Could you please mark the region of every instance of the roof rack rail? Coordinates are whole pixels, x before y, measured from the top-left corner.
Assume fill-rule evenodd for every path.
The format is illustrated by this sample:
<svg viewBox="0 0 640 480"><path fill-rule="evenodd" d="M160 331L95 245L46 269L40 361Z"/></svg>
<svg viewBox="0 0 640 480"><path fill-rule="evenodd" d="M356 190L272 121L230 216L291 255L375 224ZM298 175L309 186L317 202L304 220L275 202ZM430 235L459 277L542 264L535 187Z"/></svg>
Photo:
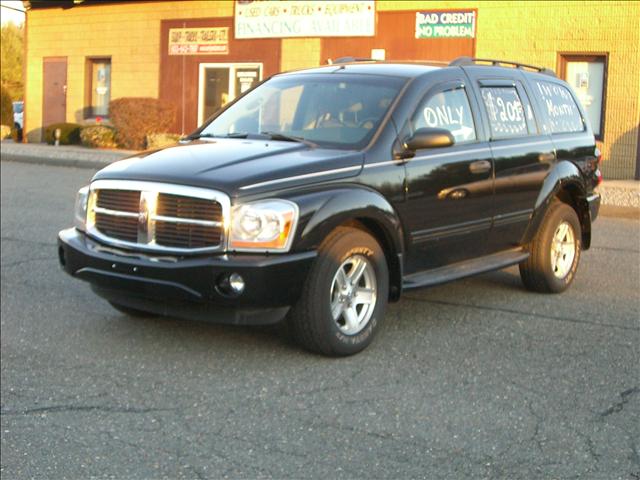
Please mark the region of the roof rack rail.
<svg viewBox="0 0 640 480"><path fill-rule="evenodd" d="M449 66L468 66L475 65L479 63L489 63L493 66L511 66L520 69L529 69L547 75L557 77L554 71L547 68L515 62L503 60L491 59L474 58L466 56L462 56L455 59L449 63Z"/></svg>
<svg viewBox="0 0 640 480"><path fill-rule="evenodd" d="M367 62L376 61L375 59L359 57L347 56L343 56L345 57L340 57L334 60L329 59L328 62L330 64L353 63L354 62Z"/></svg>

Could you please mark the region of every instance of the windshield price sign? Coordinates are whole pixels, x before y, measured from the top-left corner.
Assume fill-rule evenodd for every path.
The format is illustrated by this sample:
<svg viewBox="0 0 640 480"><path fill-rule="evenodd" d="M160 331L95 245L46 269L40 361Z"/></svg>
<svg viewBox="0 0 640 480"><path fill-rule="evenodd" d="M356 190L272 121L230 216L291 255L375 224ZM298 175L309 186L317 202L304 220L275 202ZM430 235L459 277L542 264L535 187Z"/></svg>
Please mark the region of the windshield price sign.
<svg viewBox="0 0 640 480"><path fill-rule="evenodd" d="M225 54L229 54L228 43L228 27L218 27L214 28L204 27L202 28L173 28L169 30L169 55L198 55Z"/></svg>
<svg viewBox="0 0 640 480"><path fill-rule="evenodd" d="M422 12L416 12L416 21L415 38L475 38L476 15L476 11L424 11Z"/></svg>

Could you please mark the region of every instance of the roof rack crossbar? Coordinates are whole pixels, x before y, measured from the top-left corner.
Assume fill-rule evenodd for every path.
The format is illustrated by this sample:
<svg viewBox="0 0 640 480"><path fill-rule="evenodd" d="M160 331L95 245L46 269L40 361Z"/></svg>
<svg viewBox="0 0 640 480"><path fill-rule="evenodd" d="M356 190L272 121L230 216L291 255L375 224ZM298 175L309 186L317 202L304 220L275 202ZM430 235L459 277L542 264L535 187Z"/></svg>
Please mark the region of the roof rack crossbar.
<svg viewBox="0 0 640 480"><path fill-rule="evenodd" d="M543 74L555 77L557 75L553 71L547 68L516 62L503 60L493 59L474 58L466 56L462 56L455 59L449 63L449 66L468 66L475 65L479 63L489 63L493 66L511 66L520 69L528 69L536 71Z"/></svg>

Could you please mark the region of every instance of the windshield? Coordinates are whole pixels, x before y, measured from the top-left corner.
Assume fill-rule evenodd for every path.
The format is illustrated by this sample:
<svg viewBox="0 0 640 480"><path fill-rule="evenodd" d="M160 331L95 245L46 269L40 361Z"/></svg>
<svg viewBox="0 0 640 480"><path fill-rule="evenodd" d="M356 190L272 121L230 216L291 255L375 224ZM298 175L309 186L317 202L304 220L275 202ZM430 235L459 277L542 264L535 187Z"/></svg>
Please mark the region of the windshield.
<svg viewBox="0 0 640 480"><path fill-rule="evenodd" d="M368 143L378 127L405 80L400 78L342 74L320 74L310 75L298 74L273 78L250 92L217 116L213 121L202 129L199 136L234 137L268 136L280 140L285 139L292 140L299 139L309 141L320 146L338 148L360 148Z"/></svg>

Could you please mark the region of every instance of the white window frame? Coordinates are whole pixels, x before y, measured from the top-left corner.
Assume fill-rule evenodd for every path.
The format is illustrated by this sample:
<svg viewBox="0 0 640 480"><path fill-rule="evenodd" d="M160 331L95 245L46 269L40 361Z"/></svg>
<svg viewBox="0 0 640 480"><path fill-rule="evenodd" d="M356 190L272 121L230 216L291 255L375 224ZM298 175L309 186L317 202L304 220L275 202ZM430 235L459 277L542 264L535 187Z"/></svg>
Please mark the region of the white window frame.
<svg viewBox="0 0 640 480"><path fill-rule="evenodd" d="M205 84L204 80L205 76L205 69L210 68L229 68L229 102L236 98L236 86L235 77L237 69L250 68L258 68L259 72L258 77L258 82L262 81L263 73L263 64L256 62L241 62L239 63L199 63L198 88L198 100L197 125L201 126L204 120L204 107L205 91L204 93Z"/></svg>

